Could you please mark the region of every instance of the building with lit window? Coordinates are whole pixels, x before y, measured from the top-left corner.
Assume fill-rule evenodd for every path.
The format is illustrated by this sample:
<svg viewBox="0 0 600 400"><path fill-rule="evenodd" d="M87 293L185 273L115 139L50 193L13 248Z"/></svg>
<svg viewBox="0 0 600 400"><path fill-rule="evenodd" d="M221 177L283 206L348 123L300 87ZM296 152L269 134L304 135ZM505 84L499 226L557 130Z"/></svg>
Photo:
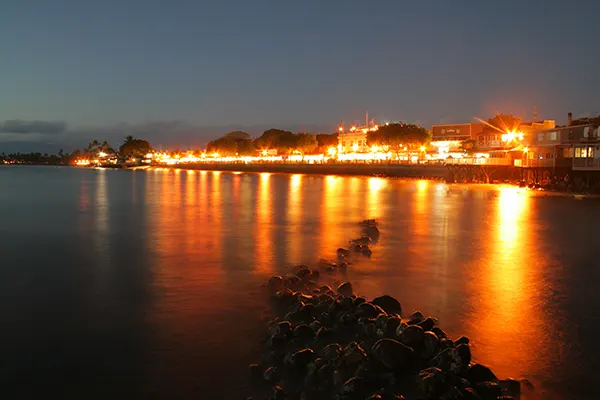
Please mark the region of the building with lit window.
<svg viewBox="0 0 600 400"><path fill-rule="evenodd" d="M367 133L370 131L374 131L378 130L378 125L374 124L367 126L360 127L352 126L348 131L344 131L343 127L339 127L338 140L338 153L365 153L370 151L370 147L367 142Z"/></svg>

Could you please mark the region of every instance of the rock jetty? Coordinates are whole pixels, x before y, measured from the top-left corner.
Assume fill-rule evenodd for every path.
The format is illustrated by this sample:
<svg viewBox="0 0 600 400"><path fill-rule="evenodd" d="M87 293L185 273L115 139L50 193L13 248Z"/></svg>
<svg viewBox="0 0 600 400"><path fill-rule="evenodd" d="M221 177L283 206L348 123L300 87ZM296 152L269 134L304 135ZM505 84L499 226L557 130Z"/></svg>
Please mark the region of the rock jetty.
<svg viewBox="0 0 600 400"><path fill-rule="evenodd" d="M273 276L265 286L277 317L270 322L264 340L264 350L260 362L250 366L250 378L255 396L251 399L298 400L360 400L427 399L501 400L518 399L520 395L520 382L515 380L501 380L486 366L472 362L469 338L461 337L454 340L438 326L437 319L416 312L404 317L401 303L393 297L385 294L373 299L367 299L356 294L352 283L345 281L333 286L321 283L322 278L341 269L343 263L347 269L353 252L348 249L337 249L338 262L320 261L314 270L304 265L296 267L289 277ZM379 238L379 231L373 219L362 222L363 236L350 244L368 247L371 242Z"/></svg>

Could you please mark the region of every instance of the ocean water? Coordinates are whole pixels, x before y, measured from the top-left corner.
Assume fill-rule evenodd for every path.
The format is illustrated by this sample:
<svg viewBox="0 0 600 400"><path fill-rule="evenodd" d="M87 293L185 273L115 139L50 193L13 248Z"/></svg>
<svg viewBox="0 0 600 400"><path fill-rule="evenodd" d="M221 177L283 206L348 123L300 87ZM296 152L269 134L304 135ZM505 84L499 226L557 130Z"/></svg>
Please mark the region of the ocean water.
<svg viewBox="0 0 600 400"><path fill-rule="evenodd" d="M453 336L466 335L472 340L474 359L490 366L500 377L527 378L535 384L537 397L562 399L600 398L600 390L594 381L600 369L599 318L600 200L548 195L507 186L455 185L426 181L409 181L374 178L270 174L246 174L168 169L140 170L101 170L58 167L0 167L0 398L148 398L152 399L245 398L247 365L257 359L269 307L260 286L272 273L288 273L293 265L334 257L337 249L359 234L358 222L368 217L380 220L381 237L370 259L359 259L349 268L347 277L360 294L370 297L385 293L398 297L407 313L416 310L438 317L443 328Z"/></svg>

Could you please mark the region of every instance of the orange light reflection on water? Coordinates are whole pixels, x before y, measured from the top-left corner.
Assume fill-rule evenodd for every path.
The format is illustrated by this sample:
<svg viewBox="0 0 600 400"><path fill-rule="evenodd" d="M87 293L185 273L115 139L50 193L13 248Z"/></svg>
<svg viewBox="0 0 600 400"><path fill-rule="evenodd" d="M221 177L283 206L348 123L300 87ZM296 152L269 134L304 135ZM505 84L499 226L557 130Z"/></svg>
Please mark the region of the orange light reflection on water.
<svg viewBox="0 0 600 400"><path fill-rule="evenodd" d="M544 255L539 253L532 236L535 232L523 228L530 217L531 206L531 197L519 188L509 187L500 187L498 195L498 200L489 212L494 216L497 229L489 231L490 235L487 239L489 250L483 254L477 276L469 281L474 293L473 298L478 299L470 322L476 335L477 356L493 365L499 365L494 370L498 376L506 376L516 369L520 369L522 375L527 374L545 340L538 334L537 328L543 323L540 319L542 314L538 308L541 279L538 275L537 264Z"/></svg>
<svg viewBox="0 0 600 400"><path fill-rule="evenodd" d="M254 255L254 267L257 272L264 275L270 274L274 272L274 268L272 254L272 234L273 224L271 182L271 173L259 173L258 194L256 202L256 221L254 225L254 235L256 239L256 249Z"/></svg>
<svg viewBox="0 0 600 400"><path fill-rule="evenodd" d="M290 176L289 184L289 188L287 210L288 229L290 229L292 233L288 235L288 241L287 241L289 261L297 264L303 262L302 257L303 251L302 244L302 234L292 234L300 229L301 229L303 212L302 197L302 181L303 176L300 174L294 174Z"/></svg>

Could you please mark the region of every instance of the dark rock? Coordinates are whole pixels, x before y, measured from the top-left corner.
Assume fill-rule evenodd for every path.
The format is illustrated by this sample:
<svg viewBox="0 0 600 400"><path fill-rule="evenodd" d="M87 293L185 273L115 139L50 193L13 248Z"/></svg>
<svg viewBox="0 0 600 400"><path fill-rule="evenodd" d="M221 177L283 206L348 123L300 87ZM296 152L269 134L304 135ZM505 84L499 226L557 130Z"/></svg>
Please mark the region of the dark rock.
<svg viewBox="0 0 600 400"><path fill-rule="evenodd" d="M481 382L477 383L474 387L478 395L484 400L496 400L501 394L501 390L497 382L489 381L485 382Z"/></svg>
<svg viewBox="0 0 600 400"><path fill-rule="evenodd" d="M348 263L346 262L341 262L339 265L339 270L343 272L346 272L347 271Z"/></svg>
<svg viewBox="0 0 600 400"><path fill-rule="evenodd" d="M427 317L425 320L421 321L418 325L425 331L431 331L435 325L435 321L430 317Z"/></svg>
<svg viewBox="0 0 600 400"><path fill-rule="evenodd" d="M379 238L380 234L380 232L378 228L374 226L369 226L363 230L364 235L375 241Z"/></svg>
<svg viewBox="0 0 600 400"><path fill-rule="evenodd" d="M292 288L296 287L299 285L301 281L299 277L296 276L292 276L287 279L287 283L291 289Z"/></svg>
<svg viewBox="0 0 600 400"><path fill-rule="evenodd" d="M504 396L510 396L514 397L519 398L521 394L521 382L513 379L499 380L499 385Z"/></svg>
<svg viewBox="0 0 600 400"><path fill-rule="evenodd" d="M444 388L443 392L439 395L439 400L461 400L463 399L463 395L461 391L455 386L449 386L451 387Z"/></svg>
<svg viewBox="0 0 600 400"><path fill-rule="evenodd" d="M317 338L323 340L331 338L334 336L334 332L332 330L325 327L322 327L317 331L316 336Z"/></svg>
<svg viewBox="0 0 600 400"><path fill-rule="evenodd" d="M368 248L364 248L361 250L361 254L366 257L370 258L372 254L372 251Z"/></svg>
<svg viewBox="0 0 600 400"><path fill-rule="evenodd" d="M342 361L349 371L354 372L360 363L361 364L367 357L366 353L358 343L353 342L344 348L343 352Z"/></svg>
<svg viewBox="0 0 600 400"><path fill-rule="evenodd" d="M341 391L342 396L349 396L349 398L359 398L365 394L365 384L364 379L360 378L353 377L346 381L343 385Z"/></svg>
<svg viewBox="0 0 600 400"><path fill-rule="evenodd" d="M454 344L451 339L446 338L442 338L444 339L440 339L440 347L441 349L454 348Z"/></svg>
<svg viewBox="0 0 600 400"><path fill-rule="evenodd" d="M374 358L381 364L391 370L401 370L409 366L413 358L413 349L395 340L387 338L384 338L379 340L374 344L372 349Z"/></svg>
<svg viewBox="0 0 600 400"><path fill-rule="evenodd" d="M425 398L435 398L441 391L446 381L446 378L444 374L440 369L436 368L428 368L421 371L418 376L418 382L419 388L421 392Z"/></svg>
<svg viewBox="0 0 600 400"><path fill-rule="evenodd" d="M380 307L388 314L396 314L401 315L402 310L400 302L393 297L388 295L383 295L372 300L371 303Z"/></svg>
<svg viewBox="0 0 600 400"><path fill-rule="evenodd" d="M310 278L316 282L318 282L320 278L320 272L316 270L312 270L311 273Z"/></svg>
<svg viewBox="0 0 600 400"><path fill-rule="evenodd" d="M430 331L426 331L428 332L424 332L423 339L423 351L422 356L426 359L430 359L439 353L439 349L440 343L439 339L436 334Z"/></svg>
<svg viewBox="0 0 600 400"><path fill-rule="evenodd" d="M308 269L301 269L296 273L296 277L297 277L302 280L311 276L312 275L312 271L311 270L307 268Z"/></svg>
<svg viewBox="0 0 600 400"><path fill-rule="evenodd" d="M366 302L366 299L362 297L356 297L353 301L353 305L354 307L358 307L361 303L362 304Z"/></svg>
<svg viewBox="0 0 600 400"><path fill-rule="evenodd" d="M330 266L327 266L326 271L329 273L334 273L336 270L336 266L332 265L328 265Z"/></svg>
<svg viewBox="0 0 600 400"><path fill-rule="evenodd" d="M494 373L487 367L483 365L479 364L474 364L469 367L467 378L470 383L474 386L478 383L482 382L491 381L498 382L498 379Z"/></svg>
<svg viewBox="0 0 600 400"><path fill-rule="evenodd" d="M365 245L369 245L371 242L371 238L370 238L366 236L362 236L362 237L355 239L353 239L350 243L354 244Z"/></svg>
<svg viewBox="0 0 600 400"><path fill-rule="evenodd" d="M385 336L391 338L395 337L397 329L401 322L400 318L396 316L388 316L386 323L385 332Z"/></svg>
<svg viewBox="0 0 600 400"><path fill-rule="evenodd" d="M275 386L273 389L274 395L274 400L285 400L286 396L286 394L284 390L280 387L279 386Z"/></svg>
<svg viewBox="0 0 600 400"><path fill-rule="evenodd" d="M251 364L249 367L249 374L251 382L258 382L262 379L263 375L263 371L262 370L258 364Z"/></svg>
<svg viewBox="0 0 600 400"><path fill-rule="evenodd" d="M302 368L306 368L310 362L316 358L313 350L308 348L300 350L295 353L291 356L291 362L295 367Z"/></svg>
<svg viewBox="0 0 600 400"><path fill-rule="evenodd" d="M308 326L304 324L297 325L293 332L294 337L295 337L302 340L309 340L313 339L315 334L312 329Z"/></svg>
<svg viewBox="0 0 600 400"><path fill-rule="evenodd" d="M465 344L459 344L456 348L457 353L461 360L462 365L467 366L470 364L471 360L471 353L469 345Z"/></svg>
<svg viewBox="0 0 600 400"><path fill-rule="evenodd" d="M292 326L291 322L287 321L282 321L277 324L277 333L284 336L290 334L292 331Z"/></svg>
<svg viewBox="0 0 600 400"><path fill-rule="evenodd" d="M437 335L440 340L446 338L448 338L447 334L440 328L439 327L435 327L430 330Z"/></svg>
<svg viewBox="0 0 600 400"><path fill-rule="evenodd" d="M534 391L534 386L529 380L525 379L520 379L521 386L528 391Z"/></svg>
<svg viewBox="0 0 600 400"><path fill-rule="evenodd" d="M359 253L362 251L363 247L362 245L358 244L357 244L353 246L352 249L354 252Z"/></svg>
<svg viewBox="0 0 600 400"><path fill-rule="evenodd" d="M467 344L467 346L470 342L468 338L464 336L462 336L455 341L453 342L457 345L462 344Z"/></svg>
<svg viewBox="0 0 600 400"><path fill-rule="evenodd" d="M463 364L457 350L453 348L448 348L443 350L431 360L431 364L445 372L459 373L463 367Z"/></svg>
<svg viewBox="0 0 600 400"><path fill-rule="evenodd" d="M423 314L419 311L415 311L410 315L409 320L410 321L409 324L417 324L421 322L424 318Z"/></svg>
<svg viewBox="0 0 600 400"><path fill-rule="evenodd" d="M275 275L270 278L268 282L268 286L270 290L275 292L281 290L283 287L284 281L282 277L278 275Z"/></svg>
<svg viewBox="0 0 600 400"><path fill-rule="evenodd" d="M323 325L317 320L315 320L309 324L309 328L316 334L321 327Z"/></svg>
<svg viewBox="0 0 600 400"><path fill-rule="evenodd" d="M324 360L328 361L329 362L339 359L341 356L343 351L342 347L338 344L337 343L333 343L326 346L321 350L321 354Z"/></svg>
<svg viewBox="0 0 600 400"><path fill-rule="evenodd" d="M280 375L278 370L277 367L270 367L265 370L263 374L263 378L268 382L273 383L277 382L280 378Z"/></svg>
<svg viewBox="0 0 600 400"><path fill-rule="evenodd" d="M337 289L337 293L341 295L341 296L348 297L352 296L353 292L353 288L351 283L349 282L345 282L341 284L340 284Z"/></svg>
<svg viewBox="0 0 600 400"><path fill-rule="evenodd" d="M498 397L497 396L496 400L518 400L518 397L502 395Z"/></svg>
<svg viewBox="0 0 600 400"><path fill-rule="evenodd" d="M340 257L346 257L350 256L351 252L350 250L342 248L338 248L337 251L337 256Z"/></svg>
<svg viewBox="0 0 600 400"><path fill-rule="evenodd" d="M405 345L412 347L419 346L423 343L424 335L424 330L418 325L409 325L402 331L401 340Z"/></svg>
<svg viewBox="0 0 600 400"><path fill-rule="evenodd" d="M463 396L463 400L482 400L481 398L474 389L469 387L462 391Z"/></svg>
<svg viewBox="0 0 600 400"><path fill-rule="evenodd" d="M385 313L385 311L379 307L371 303L366 302L361 304L356 308L356 312L359 317L370 318L374 318L381 314L381 313Z"/></svg>

